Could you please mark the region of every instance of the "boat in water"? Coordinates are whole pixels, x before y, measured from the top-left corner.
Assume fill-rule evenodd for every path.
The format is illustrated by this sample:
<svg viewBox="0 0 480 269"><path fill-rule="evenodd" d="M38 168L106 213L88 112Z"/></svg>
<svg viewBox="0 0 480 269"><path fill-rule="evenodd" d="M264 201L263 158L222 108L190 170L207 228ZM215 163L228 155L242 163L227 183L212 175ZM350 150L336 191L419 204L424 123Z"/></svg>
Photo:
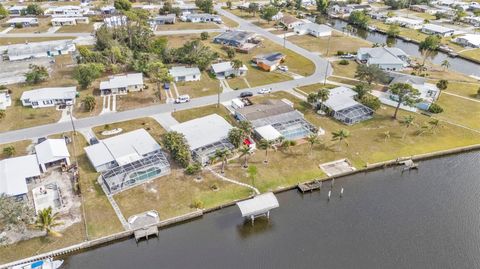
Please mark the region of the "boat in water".
<svg viewBox="0 0 480 269"><path fill-rule="evenodd" d="M53 260L52 258L48 258L48 259L27 263L10 267L10 269L56 269L60 268L64 261L62 260Z"/></svg>

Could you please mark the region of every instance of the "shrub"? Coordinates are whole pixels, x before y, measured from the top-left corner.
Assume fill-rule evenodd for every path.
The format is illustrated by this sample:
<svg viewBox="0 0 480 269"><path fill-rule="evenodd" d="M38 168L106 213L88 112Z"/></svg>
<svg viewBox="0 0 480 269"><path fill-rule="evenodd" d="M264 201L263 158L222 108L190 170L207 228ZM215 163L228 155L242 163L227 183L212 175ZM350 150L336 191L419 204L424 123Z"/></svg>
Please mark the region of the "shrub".
<svg viewBox="0 0 480 269"><path fill-rule="evenodd" d="M371 95L365 95L360 99L361 103L375 111L379 109L381 105L380 99L375 96Z"/></svg>
<svg viewBox="0 0 480 269"><path fill-rule="evenodd" d="M202 201L198 199L194 199L196 200L192 201L191 206L193 208L199 209L203 208L203 204L204 205Z"/></svg>
<svg viewBox="0 0 480 269"><path fill-rule="evenodd" d="M343 51L337 51L337 55L340 56L345 55L345 52Z"/></svg>
<svg viewBox="0 0 480 269"><path fill-rule="evenodd" d="M6 113L5 110L0 110L0 120L6 117Z"/></svg>
<svg viewBox="0 0 480 269"><path fill-rule="evenodd" d="M200 36L201 40L206 40L210 37L209 36L208 32L202 32Z"/></svg>
<svg viewBox="0 0 480 269"><path fill-rule="evenodd" d="M186 167L185 172L187 175L191 175L198 174L201 170L202 167L201 167L200 163L196 162L192 164L190 164Z"/></svg>
<svg viewBox="0 0 480 269"><path fill-rule="evenodd" d="M339 61L339 64L342 65L349 65L349 61L345 59L343 59Z"/></svg>
<svg viewBox="0 0 480 269"><path fill-rule="evenodd" d="M435 103L432 103L428 109L429 112L436 114L443 112L443 108L439 105Z"/></svg>
<svg viewBox="0 0 480 269"><path fill-rule="evenodd" d="M3 154L8 157L12 157L16 152L15 147L13 146L8 146L4 148L3 149Z"/></svg>

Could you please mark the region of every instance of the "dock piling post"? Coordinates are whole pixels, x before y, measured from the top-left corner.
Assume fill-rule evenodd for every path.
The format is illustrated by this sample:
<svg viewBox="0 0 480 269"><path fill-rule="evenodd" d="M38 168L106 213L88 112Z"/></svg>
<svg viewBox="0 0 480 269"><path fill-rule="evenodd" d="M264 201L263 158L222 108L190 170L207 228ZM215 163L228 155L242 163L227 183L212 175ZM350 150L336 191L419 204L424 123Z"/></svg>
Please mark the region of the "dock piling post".
<svg viewBox="0 0 480 269"><path fill-rule="evenodd" d="M344 188L342 186L340 193L340 197L343 197Z"/></svg>
<svg viewBox="0 0 480 269"><path fill-rule="evenodd" d="M335 181L335 178L333 178L331 182L331 189L333 189Z"/></svg>
<svg viewBox="0 0 480 269"><path fill-rule="evenodd" d="M328 201L330 201L331 194L331 190L329 190L328 195Z"/></svg>

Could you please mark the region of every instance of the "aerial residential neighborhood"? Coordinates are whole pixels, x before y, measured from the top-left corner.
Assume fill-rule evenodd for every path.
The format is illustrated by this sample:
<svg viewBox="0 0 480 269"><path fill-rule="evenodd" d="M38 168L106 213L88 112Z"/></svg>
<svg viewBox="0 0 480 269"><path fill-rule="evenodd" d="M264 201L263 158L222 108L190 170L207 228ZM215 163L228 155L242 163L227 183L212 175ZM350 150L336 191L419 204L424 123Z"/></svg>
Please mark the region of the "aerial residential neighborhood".
<svg viewBox="0 0 480 269"><path fill-rule="evenodd" d="M474 221L478 206L478 164L480 160L480 2L474 1L435 0L301 1L168 0L150 1L113 0L49 1L0 0L0 246L0 268L234 268L240 267L303 268L322 267L337 268L477 268L478 225Z"/></svg>

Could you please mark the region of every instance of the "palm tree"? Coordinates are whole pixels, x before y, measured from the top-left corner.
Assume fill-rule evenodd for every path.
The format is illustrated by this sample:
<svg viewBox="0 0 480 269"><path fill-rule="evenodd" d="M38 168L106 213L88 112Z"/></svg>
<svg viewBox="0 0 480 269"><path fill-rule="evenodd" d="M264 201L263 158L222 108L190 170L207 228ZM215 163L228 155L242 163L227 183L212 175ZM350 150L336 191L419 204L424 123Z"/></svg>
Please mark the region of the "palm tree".
<svg viewBox="0 0 480 269"><path fill-rule="evenodd" d="M38 211L37 218L35 222L35 227L46 232L46 235L50 235L58 237L62 235L60 233L53 230L53 227L59 226L63 224L63 223L58 221L59 214L58 212L53 214L52 213L52 207L49 207Z"/></svg>
<svg viewBox="0 0 480 269"><path fill-rule="evenodd" d="M350 133L349 131L344 129L341 129L335 132L332 132L332 140L334 141L338 141L338 144L340 147L343 140L348 147L348 143L347 138L350 137Z"/></svg>
<svg viewBox="0 0 480 269"><path fill-rule="evenodd" d="M243 67L243 62L241 60L237 59L236 59L231 62L231 64L232 68L236 71L236 75L238 75L238 73L239 69Z"/></svg>
<svg viewBox="0 0 480 269"><path fill-rule="evenodd" d="M414 123L415 117L411 115L405 117L404 118L401 122L401 124L405 126L406 128L406 129L402 137L402 139L405 139L407 130L410 126L414 125Z"/></svg>
<svg viewBox="0 0 480 269"><path fill-rule="evenodd" d="M243 131L245 137L249 138L253 130L253 128L252 124L248 121L240 121L238 124L238 128Z"/></svg>
<svg viewBox="0 0 480 269"><path fill-rule="evenodd" d="M433 119L428 122L430 126L430 131L431 129L432 133L436 133L436 131L440 125L440 121L437 119Z"/></svg>
<svg viewBox="0 0 480 269"><path fill-rule="evenodd" d="M244 157L244 160L243 167L246 168L248 167L248 157L251 153L251 151L249 147L248 146L244 146L239 149L240 154L240 158L243 157Z"/></svg>
<svg viewBox="0 0 480 269"><path fill-rule="evenodd" d="M384 138L384 142L385 142L389 139L390 139L391 136L390 131L387 131L383 133Z"/></svg>
<svg viewBox="0 0 480 269"><path fill-rule="evenodd" d="M327 101L329 98L330 93L329 89L323 88L325 89L320 89L317 93L317 97L322 103Z"/></svg>
<svg viewBox="0 0 480 269"><path fill-rule="evenodd" d="M449 84L448 80L442 79L443 80L439 80L436 84L437 88L440 90L438 95L436 99L437 100L439 100L440 96L441 96L442 92L448 88L448 84Z"/></svg>
<svg viewBox="0 0 480 269"><path fill-rule="evenodd" d="M221 168L221 172L222 174L224 173L224 169L227 163L228 158L231 156L231 151L227 148L223 148L225 149L217 149L214 156L214 160L220 160L222 164Z"/></svg>
<svg viewBox="0 0 480 269"><path fill-rule="evenodd" d="M448 70L450 66L450 64L448 60L444 60L443 62L442 60L441 67L442 67L444 68L444 72L447 68Z"/></svg>
<svg viewBox="0 0 480 269"><path fill-rule="evenodd" d="M291 147L296 145L296 141L290 140L283 140L280 145L280 146L284 151L288 151Z"/></svg>
<svg viewBox="0 0 480 269"><path fill-rule="evenodd" d="M270 140L271 141L263 139L260 141L259 148L265 150L265 158L264 163L268 163L268 150L272 148L273 148L274 142Z"/></svg>
<svg viewBox="0 0 480 269"><path fill-rule="evenodd" d="M320 139L319 139L317 134L311 134L305 138L309 143L310 145L310 153L311 153L315 144L319 144L320 143Z"/></svg>

